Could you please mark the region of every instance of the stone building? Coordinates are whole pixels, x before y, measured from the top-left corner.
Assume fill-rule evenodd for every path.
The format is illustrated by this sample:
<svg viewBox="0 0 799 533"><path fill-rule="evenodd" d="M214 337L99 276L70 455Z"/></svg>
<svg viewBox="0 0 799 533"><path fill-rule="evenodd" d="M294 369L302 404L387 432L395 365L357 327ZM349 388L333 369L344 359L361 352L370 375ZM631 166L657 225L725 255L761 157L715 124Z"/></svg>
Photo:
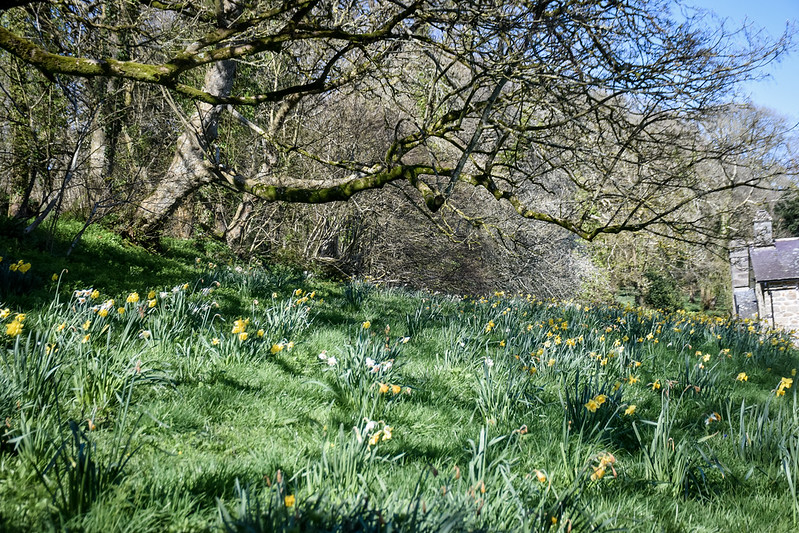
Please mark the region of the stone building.
<svg viewBox="0 0 799 533"><path fill-rule="evenodd" d="M754 222L754 239L750 244L739 241L732 243L730 251L734 312L740 318L754 318L766 321L771 327L780 327L790 330L799 330L799 238L773 239L772 219L766 211L762 210L756 214Z"/></svg>

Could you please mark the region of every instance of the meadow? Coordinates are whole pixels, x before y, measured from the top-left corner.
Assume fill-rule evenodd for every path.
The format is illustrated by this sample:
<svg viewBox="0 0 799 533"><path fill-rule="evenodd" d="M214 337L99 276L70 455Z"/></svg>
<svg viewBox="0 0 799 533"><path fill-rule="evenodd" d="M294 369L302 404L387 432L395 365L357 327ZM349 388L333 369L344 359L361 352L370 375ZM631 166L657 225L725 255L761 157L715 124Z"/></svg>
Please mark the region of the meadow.
<svg viewBox="0 0 799 533"><path fill-rule="evenodd" d="M41 254L13 248L0 262L0 283L7 301L0 308L0 519L1 531L615 531L795 531L799 526L799 418L794 378L799 362L789 336L752 322L599 304L540 301L526 294L455 296L383 287L363 279L337 284L286 267L214 263L213 255L172 254L171 262L151 256L147 274L136 270L145 253L110 245L61 270ZM109 249L118 254L114 267L96 267L110 262Z"/></svg>

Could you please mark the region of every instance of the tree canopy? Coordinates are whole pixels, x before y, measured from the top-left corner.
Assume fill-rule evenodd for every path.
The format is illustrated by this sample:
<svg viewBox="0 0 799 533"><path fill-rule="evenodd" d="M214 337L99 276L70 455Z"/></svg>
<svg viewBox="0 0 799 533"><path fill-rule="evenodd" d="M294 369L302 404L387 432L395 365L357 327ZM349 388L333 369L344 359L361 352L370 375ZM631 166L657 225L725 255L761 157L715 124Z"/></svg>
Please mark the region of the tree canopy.
<svg viewBox="0 0 799 533"><path fill-rule="evenodd" d="M137 199L135 232L156 232L186 197L212 183L269 201L322 203L346 200L363 191L405 182L433 212L445 208L480 224L480 206L496 199L520 217L558 225L589 241L605 234L645 229L682 238L699 235L724 235L722 211L735 208L734 191L770 188L777 177L795 174L795 160L782 149L783 125L763 114L744 112L729 103L737 86L787 50L787 36L774 42L712 22L706 15L669 0L394 0L174 1L168 0L16 1L0 9L0 48L59 84L101 78L115 81L98 100L133 83L160 86L183 126L170 164ZM220 123L245 129L251 140L246 156L230 157L219 136ZM349 112L362 129L343 127L341 120Z"/></svg>

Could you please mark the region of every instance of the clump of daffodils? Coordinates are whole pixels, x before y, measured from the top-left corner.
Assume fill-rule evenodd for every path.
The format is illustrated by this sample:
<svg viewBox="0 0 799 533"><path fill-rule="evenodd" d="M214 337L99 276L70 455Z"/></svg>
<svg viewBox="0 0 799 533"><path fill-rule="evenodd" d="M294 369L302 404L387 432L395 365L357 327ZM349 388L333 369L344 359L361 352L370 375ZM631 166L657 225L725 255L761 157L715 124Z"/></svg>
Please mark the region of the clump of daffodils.
<svg viewBox="0 0 799 533"><path fill-rule="evenodd" d="M584 406L589 412L594 412L604 404L607 400L607 396L603 394L600 394L595 397L589 400Z"/></svg>
<svg viewBox="0 0 799 533"><path fill-rule="evenodd" d="M598 481L604 477L608 468L610 469L614 478L618 477L614 467L616 460L615 456L608 452L602 452L595 457L596 464L593 467L594 470L590 477L591 481Z"/></svg>
<svg viewBox="0 0 799 533"><path fill-rule="evenodd" d="M373 446L382 441L386 441L391 439L393 429L382 421L374 421L366 418L363 419L365 423L363 428L353 427L356 438L359 443L367 442L369 446ZM379 428L381 424L383 428Z"/></svg>

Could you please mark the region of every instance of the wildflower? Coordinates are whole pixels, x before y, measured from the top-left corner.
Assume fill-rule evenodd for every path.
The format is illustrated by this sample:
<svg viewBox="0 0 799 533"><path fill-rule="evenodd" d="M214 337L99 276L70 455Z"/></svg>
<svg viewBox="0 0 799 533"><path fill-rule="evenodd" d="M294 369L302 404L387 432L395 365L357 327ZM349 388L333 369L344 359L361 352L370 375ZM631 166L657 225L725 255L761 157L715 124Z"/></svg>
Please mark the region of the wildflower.
<svg viewBox="0 0 799 533"><path fill-rule="evenodd" d="M737 375L736 380L739 381L743 382L748 381L748 377L746 373L744 372L742 372Z"/></svg>
<svg viewBox="0 0 799 533"><path fill-rule="evenodd" d="M152 308L156 306L157 302L157 300L155 299L149 299L147 303L149 308Z"/></svg>
<svg viewBox="0 0 799 533"><path fill-rule="evenodd" d="M539 470L534 470L535 475L537 480L541 483L546 483L547 481L547 477L545 473L543 471Z"/></svg>
<svg viewBox="0 0 799 533"><path fill-rule="evenodd" d="M126 302L136 304L139 300L139 294L136 292L132 292L134 293L130 293L126 299Z"/></svg>
<svg viewBox="0 0 799 533"><path fill-rule="evenodd" d="M55 282L56 281L58 281L58 276L55 272L50 279Z"/></svg>
<svg viewBox="0 0 799 533"><path fill-rule="evenodd" d="M5 308L5 309L0 310L0 319L4 319L8 317L9 316L11 311L10 310L9 308Z"/></svg>
<svg viewBox="0 0 799 533"><path fill-rule="evenodd" d="M94 300L95 299L97 299L100 295L99 291L96 289L94 289L90 294L90 298Z"/></svg>
<svg viewBox="0 0 799 533"><path fill-rule="evenodd" d="M793 382L793 378L788 378L782 377L777 389L776 394L778 396L783 396L786 390L791 388Z"/></svg>
<svg viewBox="0 0 799 533"><path fill-rule="evenodd" d="M147 296L148 299L155 299L156 297L156 293L154 290L150 290Z"/></svg>
<svg viewBox="0 0 799 533"><path fill-rule="evenodd" d="M88 330L91 324L91 322L92 321L88 320L82 324L82 329L84 330Z"/></svg>
<svg viewBox="0 0 799 533"><path fill-rule="evenodd" d="M272 354L276 354L283 350L283 345L279 343L277 344L273 344L271 348L270 347L270 351Z"/></svg>
<svg viewBox="0 0 799 533"><path fill-rule="evenodd" d="M389 388L389 385L385 383L379 383L379 392L380 394L384 394L388 392Z"/></svg>
<svg viewBox="0 0 799 533"><path fill-rule="evenodd" d="M238 338L240 342L241 342L245 341L248 337L248 335L246 332L242 332L238 334Z"/></svg>
<svg viewBox="0 0 799 533"><path fill-rule="evenodd" d="M246 328L249 323L250 319L239 319L234 322L234 326L231 331L232 334L239 334L245 331Z"/></svg>
<svg viewBox="0 0 799 533"><path fill-rule="evenodd" d="M182 287L183 290L187 290L189 288L189 284L188 283L184 283Z"/></svg>
<svg viewBox="0 0 799 533"><path fill-rule="evenodd" d="M376 433L370 437L369 441L369 445L373 446L376 445L379 440L381 432Z"/></svg>
<svg viewBox="0 0 799 533"><path fill-rule="evenodd" d="M391 385L391 390L394 395L399 394L401 391L401 387L398 385Z"/></svg>
<svg viewBox="0 0 799 533"><path fill-rule="evenodd" d="M493 328L495 327L495 323L493 321L489 321L487 325L486 326L485 331L486 333L490 333Z"/></svg>
<svg viewBox="0 0 799 533"><path fill-rule="evenodd" d="M590 399L586 404L584 404L585 408L590 412L595 412L600 406L600 404L594 399Z"/></svg>
<svg viewBox="0 0 799 533"><path fill-rule="evenodd" d="M265 333L263 329L259 329L256 334L258 338L262 338L263 337Z"/></svg>
<svg viewBox="0 0 799 533"><path fill-rule="evenodd" d="M90 338L90 334L87 334L82 338L81 343L86 343L88 342Z"/></svg>
<svg viewBox="0 0 799 533"><path fill-rule="evenodd" d="M364 329L368 329L372 326L371 325L370 321L366 321L362 323L362 328Z"/></svg>
<svg viewBox="0 0 799 533"><path fill-rule="evenodd" d="M294 495L286 495L284 498L284 502L285 506L290 508L294 506L296 501L296 499Z"/></svg>
<svg viewBox="0 0 799 533"><path fill-rule="evenodd" d="M220 344L220 342L219 338L215 337L212 340L212 345L214 345L215 346Z"/></svg>
<svg viewBox="0 0 799 533"><path fill-rule="evenodd" d="M651 386L653 391L655 390L659 390L661 387L659 380L656 380Z"/></svg>
<svg viewBox="0 0 799 533"><path fill-rule="evenodd" d="M636 410L636 405L632 404L634 405L629 405L626 409L624 413L625 415L630 416L634 414Z"/></svg>
<svg viewBox="0 0 799 533"><path fill-rule="evenodd" d="M15 337L21 333L23 327L21 321L15 320L6 325L6 334L10 337Z"/></svg>

